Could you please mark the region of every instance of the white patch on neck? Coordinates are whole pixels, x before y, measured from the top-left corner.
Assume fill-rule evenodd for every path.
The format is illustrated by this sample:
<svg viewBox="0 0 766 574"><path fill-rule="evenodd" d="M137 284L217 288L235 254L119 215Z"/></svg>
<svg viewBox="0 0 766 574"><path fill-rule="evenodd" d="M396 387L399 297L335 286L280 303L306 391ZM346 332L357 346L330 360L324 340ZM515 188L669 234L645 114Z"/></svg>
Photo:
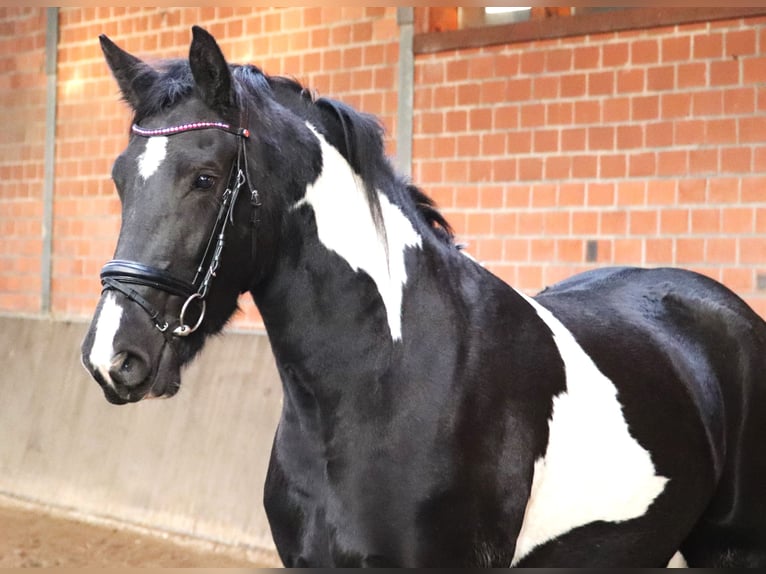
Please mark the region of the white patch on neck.
<svg viewBox="0 0 766 574"><path fill-rule="evenodd" d="M105 381L114 388L114 384L109 374L110 367L115 353L113 346L113 342L120 325L123 309L117 303L113 293L107 292L97 320L93 344L88 359L92 367L99 371Z"/></svg>
<svg viewBox="0 0 766 574"><path fill-rule="evenodd" d="M596 521L618 523L644 515L651 504L663 491L668 479L657 475L649 453L630 434L614 385L597 367L564 325L535 300L524 296L551 330L565 368L567 390L553 398L552 418L549 422L549 440L545 455L536 461L531 491L512 563L513 566L536 547L577 527Z"/></svg>
<svg viewBox="0 0 766 574"><path fill-rule="evenodd" d="M295 204L294 209L308 203L314 211L319 239L326 247L345 259L354 271L363 270L373 279L384 303L392 340L402 340L401 311L404 286L407 280L405 261L405 248L410 247L422 247L422 239L411 223L397 206L393 205L384 194L378 192L387 239L388 257L383 239L379 234L373 220L365 193L364 184L342 156L324 137L308 124L319 141L322 153L323 169L316 181L308 186L304 198Z"/></svg>
<svg viewBox="0 0 766 574"><path fill-rule="evenodd" d="M137 159L139 173L143 179L145 181L155 173L165 158L167 153L167 149L168 137L164 136L155 136L147 138L145 150Z"/></svg>

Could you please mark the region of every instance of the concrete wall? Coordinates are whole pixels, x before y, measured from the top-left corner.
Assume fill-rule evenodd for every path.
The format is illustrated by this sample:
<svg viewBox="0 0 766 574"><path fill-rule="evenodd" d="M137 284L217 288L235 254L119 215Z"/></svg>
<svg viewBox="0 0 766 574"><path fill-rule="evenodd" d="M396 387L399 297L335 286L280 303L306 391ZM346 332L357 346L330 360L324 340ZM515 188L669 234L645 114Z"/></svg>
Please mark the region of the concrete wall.
<svg viewBox="0 0 766 574"><path fill-rule="evenodd" d="M79 363L79 345L87 327L84 322L59 322L27 318L0 317L0 493L75 510L86 515L105 517L232 544L274 549L262 503L262 490L271 445L281 406L281 388L266 335L230 333L210 341L200 357L184 374L181 391L173 399L149 401L123 406L110 405Z"/></svg>

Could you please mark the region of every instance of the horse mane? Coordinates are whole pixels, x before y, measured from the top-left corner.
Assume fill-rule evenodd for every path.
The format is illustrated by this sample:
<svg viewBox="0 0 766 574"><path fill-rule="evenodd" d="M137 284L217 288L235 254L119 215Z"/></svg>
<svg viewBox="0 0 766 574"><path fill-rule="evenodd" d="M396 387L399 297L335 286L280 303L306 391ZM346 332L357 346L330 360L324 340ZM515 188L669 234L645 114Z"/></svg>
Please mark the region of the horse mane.
<svg viewBox="0 0 766 574"><path fill-rule="evenodd" d="M377 190L383 191L393 203L405 210L409 208L439 241L454 247L454 232L431 198L415 185L396 175L385 152L384 129L375 116L361 112L342 102L327 97L318 97L293 78L267 75L254 65L231 64L230 68L237 87L237 107L246 105L245 97L250 96L258 100L269 97L313 123L318 123L336 134L334 143L339 151L365 184L366 197L375 223L381 235L385 235L381 208ZM161 112L179 103L195 91L195 83L188 61L181 59L168 59L155 64L161 77L144 95L134 109L134 122Z"/></svg>

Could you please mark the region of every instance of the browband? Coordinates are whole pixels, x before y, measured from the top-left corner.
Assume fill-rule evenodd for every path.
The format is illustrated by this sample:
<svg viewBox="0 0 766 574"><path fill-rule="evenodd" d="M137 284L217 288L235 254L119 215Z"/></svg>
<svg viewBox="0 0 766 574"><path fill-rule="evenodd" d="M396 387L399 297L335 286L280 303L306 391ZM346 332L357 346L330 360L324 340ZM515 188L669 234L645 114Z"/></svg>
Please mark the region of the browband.
<svg viewBox="0 0 766 574"><path fill-rule="evenodd" d="M248 138L251 132L246 128L234 128L228 124L221 122L195 122L176 126L152 129L143 128L134 123L131 128L133 134L143 137L168 136L184 132L205 129L219 129L241 137Z"/></svg>

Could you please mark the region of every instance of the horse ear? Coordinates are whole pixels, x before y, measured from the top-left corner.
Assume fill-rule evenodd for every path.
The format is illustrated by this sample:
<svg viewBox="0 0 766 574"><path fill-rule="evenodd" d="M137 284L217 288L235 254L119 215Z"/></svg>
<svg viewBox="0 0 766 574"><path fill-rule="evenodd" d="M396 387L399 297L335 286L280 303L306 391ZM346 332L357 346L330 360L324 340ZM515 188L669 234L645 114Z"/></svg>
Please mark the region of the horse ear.
<svg viewBox="0 0 766 574"><path fill-rule="evenodd" d="M197 26L192 26L193 39L190 47L189 60L192 74L206 104L213 109L218 110L228 108L233 104L232 89L232 79L229 67L214 37L205 30Z"/></svg>
<svg viewBox="0 0 766 574"><path fill-rule="evenodd" d="M149 90L159 75L154 69L136 57L123 50L115 44L105 35L100 35L99 40L107 63L117 83L126 102L135 110L138 106L142 94Z"/></svg>

